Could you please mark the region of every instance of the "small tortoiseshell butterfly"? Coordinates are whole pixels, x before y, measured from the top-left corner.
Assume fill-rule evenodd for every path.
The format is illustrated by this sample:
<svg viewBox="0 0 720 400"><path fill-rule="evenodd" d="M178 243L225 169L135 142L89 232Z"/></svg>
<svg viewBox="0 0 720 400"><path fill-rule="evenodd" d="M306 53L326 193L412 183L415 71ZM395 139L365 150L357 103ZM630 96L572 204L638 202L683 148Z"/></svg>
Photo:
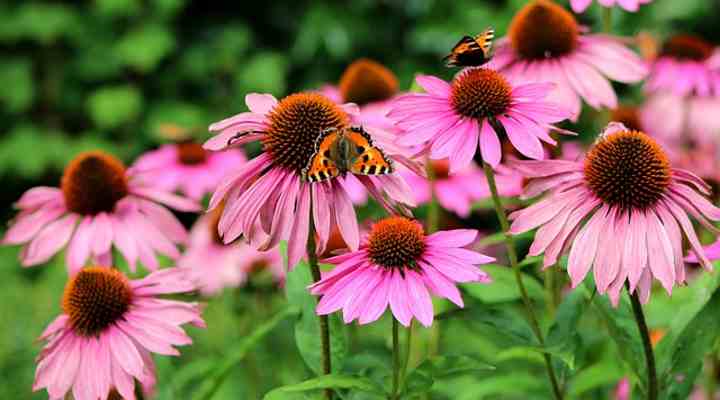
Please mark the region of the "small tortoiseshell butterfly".
<svg viewBox="0 0 720 400"><path fill-rule="evenodd" d="M342 129L331 128L324 131L316 141L315 150L307 165L302 171L302 180L310 182L318 182L330 179L340 175L344 175L348 172L360 175L382 175L392 173L394 169L391 160L385 156L381 149L373 145L370 135L361 127L354 126Z"/></svg>
<svg viewBox="0 0 720 400"><path fill-rule="evenodd" d="M455 66L464 67L480 66L488 62L492 56L491 54L494 36L494 28L489 27L474 38L470 36L463 36L453 48L450 54L446 56L443 60L446 64L446 66L451 67Z"/></svg>

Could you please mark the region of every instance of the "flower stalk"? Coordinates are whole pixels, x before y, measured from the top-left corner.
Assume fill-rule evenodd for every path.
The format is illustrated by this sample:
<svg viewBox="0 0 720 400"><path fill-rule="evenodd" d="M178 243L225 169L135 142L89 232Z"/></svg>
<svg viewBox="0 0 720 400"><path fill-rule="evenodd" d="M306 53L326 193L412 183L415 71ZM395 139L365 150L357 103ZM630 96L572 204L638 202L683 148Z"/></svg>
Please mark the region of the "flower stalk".
<svg viewBox="0 0 720 400"><path fill-rule="evenodd" d="M331 373L331 361L330 338L328 319L328 315L319 315L321 348L321 367L323 375L327 375ZM309 233L307 243L307 251L308 263L315 283L321 280L321 276L318 261L315 237L314 221L311 214L310 216ZM332 390L326 389L324 393L325 398L329 400L332 399ZM318 297L318 302L320 301L320 297Z"/></svg>
<svg viewBox="0 0 720 400"><path fill-rule="evenodd" d="M630 293L629 284L626 281L626 288L630 296L634 315L642 341L645 354L646 362L648 388L647 395L647 400L657 400L658 396L658 382L655 361L652 344L642 308L637 291Z"/></svg>
<svg viewBox="0 0 720 400"><path fill-rule="evenodd" d="M519 265L513 237L508 233L509 229L509 223L497 189L494 172L491 166L483 161L483 167L491 194L496 213L500 223L502 231L505 235L505 242L509 260L515 276L516 283L521 294L522 301L527 312L529 321L534 334L542 347L546 344L536 315L531 301L525 287ZM563 397L552 362L550 355L543 352L543 356L555 399L561 400Z"/></svg>

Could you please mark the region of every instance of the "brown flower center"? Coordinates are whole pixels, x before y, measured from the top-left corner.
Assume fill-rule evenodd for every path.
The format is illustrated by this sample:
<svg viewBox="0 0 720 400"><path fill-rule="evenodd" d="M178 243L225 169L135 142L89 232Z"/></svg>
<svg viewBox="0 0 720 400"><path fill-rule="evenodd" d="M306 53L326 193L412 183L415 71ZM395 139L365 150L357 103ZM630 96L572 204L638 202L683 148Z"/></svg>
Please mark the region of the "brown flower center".
<svg viewBox="0 0 720 400"><path fill-rule="evenodd" d="M368 250L370 258L375 264L388 268L414 268L417 260L422 254L425 248L425 235L422 226L416 222L403 217L390 217L380 221L373 226L369 238L369 243Z"/></svg>
<svg viewBox="0 0 720 400"><path fill-rule="evenodd" d="M549 0L535 0L524 6L515 16L511 22L508 33L512 47L524 58L530 60L560 57L573 51L577 45L579 33L579 26L574 16L562 7Z"/></svg>
<svg viewBox="0 0 720 400"><path fill-rule="evenodd" d="M705 40L697 36L688 34L681 34L672 37L665 42L662 49L661 55L672 57L681 60L704 61L711 57L714 51L714 46Z"/></svg>
<svg viewBox="0 0 720 400"><path fill-rule="evenodd" d="M195 165L204 163L207 159L208 153L202 146L202 145L193 141L185 141L177 144L177 151L178 159L182 164L191 165Z"/></svg>
<svg viewBox="0 0 720 400"><path fill-rule="evenodd" d="M638 108L633 106L621 106L611 111L610 116L610 120L622 123L625 126L630 130L642 131L639 112Z"/></svg>
<svg viewBox="0 0 720 400"><path fill-rule="evenodd" d="M324 96L316 93L298 93L286 97L279 102L269 114L269 127L262 139L265 150L269 153L277 165L300 172L307 164L314 151L315 141L321 133L329 128L341 129L349 125L349 117L340 107Z"/></svg>
<svg viewBox="0 0 720 400"><path fill-rule="evenodd" d="M352 102L360 105L389 99L398 92L398 81L394 73L384 66L372 60L363 58L357 60L348 66L341 77L339 84L339 89L342 97L345 102Z"/></svg>
<svg viewBox="0 0 720 400"><path fill-rule="evenodd" d="M112 212L117 202L128 194L128 184L124 165L116 158L108 154L98 151L82 153L70 162L65 169L61 182L61 186L67 207L71 211L83 215L93 215L103 212Z"/></svg>
<svg viewBox="0 0 720 400"><path fill-rule="evenodd" d="M502 114L507 110L511 102L511 87L507 80L499 73L493 70L485 68L474 68L467 70L456 77L452 83L451 96L451 101L455 110L461 115L478 119L492 117Z"/></svg>
<svg viewBox="0 0 720 400"><path fill-rule="evenodd" d="M432 171L435 180L440 180L447 179L449 176L449 171L450 167L449 162L446 158L441 160L431 160L428 166Z"/></svg>
<svg viewBox="0 0 720 400"><path fill-rule="evenodd" d="M671 175L671 169L667 156L660 146L649 136L639 131L622 131L610 134L595 144L586 157L584 168L586 182L595 195L608 205L617 206L624 210L634 209L643 210L653 206L664 194L670 183Z"/></svg>
<svg viewBox="0 0 720 400"><path fill-rule="evenodd" d="M82 270L72 277L66 286L62 301L62 308L64 313L69 316L70 323L74 331L81 336L93 336L97 335L121 318L129 309L132 299L132 291L128 280L120 271L106 267L89 267Z"/></svg>

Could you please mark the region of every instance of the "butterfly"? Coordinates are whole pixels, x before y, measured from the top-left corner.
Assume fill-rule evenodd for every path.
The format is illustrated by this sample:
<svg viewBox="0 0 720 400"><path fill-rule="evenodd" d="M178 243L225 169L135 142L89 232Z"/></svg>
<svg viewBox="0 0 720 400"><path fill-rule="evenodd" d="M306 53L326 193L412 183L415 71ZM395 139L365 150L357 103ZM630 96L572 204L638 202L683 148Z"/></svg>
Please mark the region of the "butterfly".
<svg viewBox="0 0 720 400"><path fill-rule="evenodd" d="M391 161L380 148L374 146L370 136L362 127L353 126L344 129L330 128L322 132L316 141L314 152L307 165L302 171L302 180L310 182L318 182L330 179L340 175L344 175L348 172L360 175L382 175L392 173L394 169Z"/></svg>
<svg viewBox="0 0 720 400"><path fill-rule="evenodd" d="M457 66L463 67L476 66L480 66L488 62L492 57L491 53L494 36L494 28L489 27L474 38L470 36L465 36L459 40L457 44L452 49L450 54L442 59L448 67Z"/></svg>

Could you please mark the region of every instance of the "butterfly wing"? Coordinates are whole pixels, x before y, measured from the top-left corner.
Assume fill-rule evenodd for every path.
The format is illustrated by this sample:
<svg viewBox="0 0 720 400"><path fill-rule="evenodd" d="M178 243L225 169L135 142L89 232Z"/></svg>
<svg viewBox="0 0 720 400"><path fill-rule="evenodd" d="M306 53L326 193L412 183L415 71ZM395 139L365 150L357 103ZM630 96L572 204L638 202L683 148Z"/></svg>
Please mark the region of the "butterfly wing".
<svg viewBox="0 0 720 400"><path fill-rule="evenodd" d="M447 66L479 66L485 64L490 60L494 35L494 29L489 27L474 38L467 36L463 37L453 49L450 55L446 56L444 60Z"/></svg>
<svg viewBox="0 0 720 400"><path fill-rule="evenodd" d="M452 49L450 53L445 57L443 59L447 66L460 66L459 62L458 57L462 54L469 52L480 50L474 38L470 36L463 36Z"/></svg>
<svg viewBox="0 0 720 400"><path fill-rule="evenodd" d="M337 159L336 154L337 142L340 134L337 129L329 129L322 134L317 140L315 146L315 150L309 161L307 166L302 171L302 180L309 182L318 182L327 180L335 177L340 174L340 170L335 160Z"/></svg>
<svg viewBox="0 0 720 400"><path fill-rule="evenodd" d="M353 174L364 175L382 175L392 173L394 170L391 160L387 158L380 148L373 145L370 135L362 127L351 127L345 131L344 138L349 144L347 160L347 170Z"/></svg>

